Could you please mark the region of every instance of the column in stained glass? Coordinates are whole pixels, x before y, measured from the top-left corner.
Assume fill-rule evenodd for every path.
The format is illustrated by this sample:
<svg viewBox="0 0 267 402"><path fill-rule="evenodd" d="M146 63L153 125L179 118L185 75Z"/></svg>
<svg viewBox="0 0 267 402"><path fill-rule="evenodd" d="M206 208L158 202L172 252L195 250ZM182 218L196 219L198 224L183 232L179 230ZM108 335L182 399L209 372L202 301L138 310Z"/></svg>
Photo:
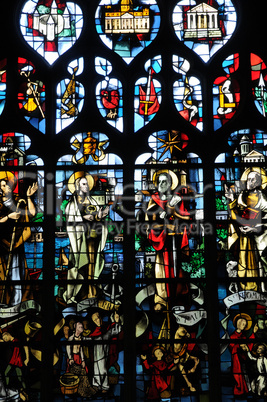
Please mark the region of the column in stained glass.
<svg viewBox="0 0 267 402"><path fill-rule="evenodd" d="M199 397L208 391L208 375L206 333L205 285L204 242L203 235L210 227L203 225L203 194L202 169L197 165L202 162L197 155L187 151L189 137L177 130L163 130L152 134L149 138L149 145L155 151L151 154L144 154L139 156L136 162L135 180L136 200L136 293L137 323L136 329L137 345L137 401L149 399L163 399L174 400L178 397Z"/></svg>
<svg viewBox="0 0 267 402"><path fill-rule="evenodd" d="M36 156L28 153L31 142L29 137L20 133L9 132L0 135L1 148L0 146L1 161L0 184L1 188L0 199L0 223L1 227L0 244L0 341L1 357L0 396L1 400L29 400L40 401L40 372L42 356L41 348L42 326L41 310L43 290L42 284L43 268L43 199L44 173L40 168L43 164L42 160Z"/></svg>
<svg viewBox="0 0 267 402"><path fill-rule="evenodd" d="M72 154L62 156L58 162L58 170L56 176L57 198L55 280L55 299L57 314L57 321L63 320L64 324L57 336L60 353L60 359L55 371L60 393L67 400L69 395L79 398L109 397L112 401L119 400L123 382L123 348L122 335L123 321L122 288L123 260L123 220L116 209L116 198L122 195L123 178L120 157L105 151L109 141L106 135L95 132L79 133L71 138Z"/></svg>
<svg viewBox="0 0 267 402"><path fill-rule="evenodd" d="M227 401L229 397L241 398L246 399L251 393L256 397L263 396L266 389L265 375L266 347L264 340L266 336L266 236L266 213L267 209L266 186L267 182L265 165L266 157L265 147L266 135L264 131L254 129L244 129L232 133L228 140L229 150L224 154L219 155L216 160L217 165L215 171L217 222L219 295L220 311L221 335L224 340L221 344L221 367L223 383L223 401Z"/></svg>

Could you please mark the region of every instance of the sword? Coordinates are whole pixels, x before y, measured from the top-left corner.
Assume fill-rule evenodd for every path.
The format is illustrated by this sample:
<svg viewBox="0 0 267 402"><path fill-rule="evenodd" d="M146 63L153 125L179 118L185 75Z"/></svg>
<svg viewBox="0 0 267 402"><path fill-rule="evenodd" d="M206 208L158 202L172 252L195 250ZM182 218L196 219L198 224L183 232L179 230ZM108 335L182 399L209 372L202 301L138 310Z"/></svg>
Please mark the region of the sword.
<svg viewBox="0 0 267 402"><path fill-rule="evenodd" d="M10 321L1 325L0 326L0 333L2 333L2 330L7 327L20 320L26 317L26 315L24 315L20 317Z"/></svg>

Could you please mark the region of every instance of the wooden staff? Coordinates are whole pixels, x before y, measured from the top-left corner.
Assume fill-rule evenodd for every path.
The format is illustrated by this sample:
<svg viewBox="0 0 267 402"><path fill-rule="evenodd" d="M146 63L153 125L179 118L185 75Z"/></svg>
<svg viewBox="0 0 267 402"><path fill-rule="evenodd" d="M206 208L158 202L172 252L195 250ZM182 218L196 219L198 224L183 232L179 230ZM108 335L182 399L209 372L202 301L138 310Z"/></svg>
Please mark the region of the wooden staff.
<svg viewBox="0 0 267 402"><path fill-rule="evenodd" d="M21 75L25 75L25 77L27 77L28 84L27 84L30 89L31 89L34 99L39 110L42 116L42 118L45 118L45 116L38 98L36 94L36 92L32 84L34 83L29 79L29 74L27 75L25 71L21 71ZM39 84L35 83L33 84L37 85Z"/></svg>
<svg viewBox="0 0 267 402"><path fill-rule="evenodd" d="M9 252L5 276L7 280L9 274L12 257L13 250L15 243L16 225L17 224L15 224L13 229L11 239ZM24 202L26 205L26 201L24 199L20 199L17 204L16 211L17 213L21 203ZM4 283L2 292L1 303L3 304L5 289L5 285ZM19 218L19 216L15 221L15 223L17 223Z"/></svg>

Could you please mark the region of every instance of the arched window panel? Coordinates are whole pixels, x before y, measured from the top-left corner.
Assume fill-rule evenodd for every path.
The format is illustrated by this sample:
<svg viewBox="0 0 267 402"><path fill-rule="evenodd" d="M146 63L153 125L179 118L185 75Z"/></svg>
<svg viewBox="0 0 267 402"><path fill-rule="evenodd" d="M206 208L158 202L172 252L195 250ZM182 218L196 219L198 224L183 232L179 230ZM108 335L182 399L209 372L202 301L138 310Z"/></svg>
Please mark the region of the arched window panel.
<svg viewBox="0 0 267 402"><path fill-rule="evenodd" d="M95 66L96 72L105 77L96 85L96 94L97 106L101 114L109 124L117 129L122 132L123 130L123 90L121 81L116 78L113 78L111 74L112 70L112 64L107 60L98 56L95 60Z"/></svg>
<svg viewBox="0 0 267 402"><path fill-rule="evenodd" d="M95 16L96 28L100 38L107 47L117 53L128 64L143 50L154 40L158 33L160 24L160 12L156 0L126 0L101 0Z"/></svg>
<svg viewBox="0 0 267 402"><path fill-rule="evenodd" d="M57 164L59 168L56 173L56 186L57 192L55 247L55 286L54 291L57 320L64 323L55 339L60 350L59 363L56 372L56 380L60 388L54 391L55 398L65 398L73 389L79 398L93 398L102 395L114 395L112 400L117 400L121 394L124 381L124 352L122 331L123 297L122 279L124 268L124 244L123 239L124 228L123 215L120 209L120 199L123 194L123 178L122 161L117 155L105 153L109 139L102 133L89 132L78 134L71 138L70 143L75 153L61 157Z"/></svg>
<svg viewBox="0 0 267 402"><path fill-rule="evenodd" d="M213 105L214 125L214 129L216 130L229 121L235 114L239 106L240 100L240 89L238 81L234 77L234 73L238 70L239 66L239 54L233 54L225 59L222 66L226 74L216 78L213 85Z"/></svg>
<svg viewBox="0 0 267 402"><path fill-rule="evenodd" d="M42 79L36 71L34 64L25 58L19 57L18 60L18 72L20 76L20 83L18 91L18 105L21 113L28 122L34 127L39 130L43 133L45 133L45 85Z"/></svg>
<svg viewBox="0 0 267 402"><path fill-rule="evenodd" d="M6 97L6 65L7 61L6 59L2 59L0 62L0 116L2 113L5 105Z"/></svg>
<svg viewBox="0 0 267 402"><path fill-rule="evenodd" d="M134 130L137 131L148 123L154 118L158 111L160 107L161 101L161 83L156 79L157 75L161 70L162 62L161 56L155 56L154 58L150 59L146 62L144 66L146 73L146 75L138 79L135 84L134 95Z"/></svg>
<svg viewBox="0 0 267 402"><path fill-rule="evenodd" d="M175 55L173 57L173 67L174 71L178 73L178 80L174 82L173 91L174 102L177 109L182 117L200 130L202 131L203 127L202 99L202 88L199 79L193 76L187 74L190 69L190 65L189 61L179 56Z"/></svg>
<svg viewBox="0 0 267 402"><path fill-rule="evenodd" d="M41 159L30 153L31 142L28 136L21 133L8 132L0 134L0 158L1 162L0 183L0 305L1 351L2 359L7 359L8 364L1 376L1 388L0 399L5 400L22 400L27 396L33 400L40 400L40 390L36 385L36 378L40 378L40 373L42 353L42 299L44 294L43 281L43 274L44 268L43 257L44 171L39 168L44 165ZM31 377L27 378L26 367L31 373Z"/></svg>
<svg viewBox="0 0 267 402"><path fill-rule="evenodd" d="M206 2L198 2L194 0L183 0L178 2L174 9L173 16L173 26L177 36L187 47L195 52L204 62L208 62L213 55L227 43L235 31L237 18L236 12L233 4L231 0L210 0Z"/></svg>
<svg viewBox="0 0 267 402"><path fill-rule="evenodd" d="M267 77L267 70L265 62L257 55L252 52L250 56L251 60L251 77L252 81L253 91L254 102L256 106L258 111L265 117L267 112L267 101L266 103L267 97L266 85Z"/></svg>
<svg viewBox="0 0 267 402"><path fill-rule="evenodd" d="M108 169L94 170L92 168L85 171L57 171L57 178L58 207L62 215L63 224L56 233L55 302L58 313L58 320L64 320L65 327L59 333L57 339L60 346L60 360L61 364L57 371L57 380L61 385L60 394L66 394L74 384L75 375L79 375L81 386L75 391L80 396L85 397L94 396L99 386L103 393L114 389L114 394L118 397L121 393L120 387L113 388L118 382L123 383L123 371L122 318L123 307L122 303L123 289L121 282L123 270L123 223L121 218L113 209L115 198L122 191L116 189L116 185L122 189L122 171ZM82 193L79 188L84 190L86 182L90 193L82 203ZM92 353L95 357L93 366L91 358ZM72 368L72 358L75 362ZM85 362L81 367L81 360Z"/></svg>
<svg viewBox="0 0 267 402"><path fill-rule="evenodd" d="M78 58L69 63L67 68L69 73L69 77L62 80L58 83L57 88L57 98L56 121L56 133L67 127L74 122L83 108L85 92L84 86L75 78L83 72L84 62L83 58Z"/></svg>
<svg viewBox="0 0 267 402"><path fill-rule="evenodd" d="M50 64L53 64L59 57L73 46L79 37L81 33L83 25L83 16L81 8L76 4L72 2L67 2L63 0L30 0L25 2L20 15L20 27L22 36L27 43Z"/></svg>
<svg viewBox="0 0 267 402"><path fill-rule="evenodd" d="M241 395L246 398L251 390L256 397L261 395L261 386L259 382L247 381L248 376L255 377L255 363L264 355L266 346L262 344L266 331L265 325L266 315L266 230L265 226L266 212L266 143L267 135L265 131L254 129L242 129L231 134L228 141L229 147L227 152L218 156L216 160L215 178L217 229L217 271L220 281L218 285L221 338L229 340L221 343L221 371L223 379L222 393L226 401L230 394L234 398Z"/></svg>
<svg viewBox="0 0 267 402"><path fill-rule="evenodd" d="M147 397L165 397L174 400L179 396L194 396L197 389L200 396L208 390L207 372L208 374L206 334L207 312L205 306L205 290L204 233L207 228L203 223L203 174L200 166L201 160L197 155L187 151L188 136L176 130L162 130L151 135L148 140L150 146L155 152L140 155L136 161L135 180L136 222L136 237L135 241L136 259L135 265L137 318L136 332L137 344L137 394L140 401ZM164 367L165 374L172 377L171 384L164 395L155 384L154 375L159 366ZM180 353L184 353L188 360L188 368L180 366L176 372L172 372Z"/></svg>

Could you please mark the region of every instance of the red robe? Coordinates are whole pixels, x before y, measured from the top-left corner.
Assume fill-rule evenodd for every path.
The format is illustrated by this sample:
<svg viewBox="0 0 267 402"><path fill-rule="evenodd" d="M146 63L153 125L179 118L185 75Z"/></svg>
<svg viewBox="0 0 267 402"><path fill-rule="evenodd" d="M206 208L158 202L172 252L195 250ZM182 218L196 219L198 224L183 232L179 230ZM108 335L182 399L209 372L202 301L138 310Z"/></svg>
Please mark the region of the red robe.
<svg viewBox="0 0 267 402"><path fill-rule="evenodd" d="M247 384L246 377L247 376L244 365L247 358L247 353L244 351L242 349L238 343L234 343L229 345L230 350L232 354L232 370L235 381L234 391L234 395L242 395L248 393L249 389ZM245 342L248 338L241 332L239 334L236 330L230 337L232 339L244 340ZM248 339L255 339L254 332ZM253 343L247 345L251 351Z"/></svg>
<svg viewBox="0 0 267 402"><path fill-rule="evenodd" d="M184 227L182 232L172 227L178 223L178 229L180 224L184 222L189 222L189 214L184 205L183 201L179 202L178 209L169 207L169 200L161 200L158 193L156 193L151 196L151 201L148 206L148 214L152 215L152 228L149 233L148 238L150 243L157 252L162 254L164 262L164 276L166 279L173 278L183 278L186 276L180 266L181 261L185 256L187 259L189 250L188 243L188 231L186 227ZM166 283L166 290L168 301L172 304L178 301L181 295L188 295L189 291L188 285L185 283L179 282L172 286L168 283ZM177 252L177 266L174 267L173 250L173 241L174 235ZM162 219L158 216L164 211L168 214L165 220ZM175 269L176 267L176 276L175 273Z"/></svg>
<svg viewBox="0 0 267 402"><path fill-rule="evenodd" d="M12 348L13 346L12 356L9 362L10 365L13 365L21 368L22 366L23 368L23 362L20 349L18 345L16 344L18 341L19 340L14 338L12 342L13 343Z"/></svg>
<svg viewBox="0 0 267 402"><path fill-rule="evenodd" d="M168 375L167 371L171 369L174 365L172 362L172 364L168 366L166 362L161 360L160 361L156 361L151 364L149 364L147 360L144 360L143 363L145 368L152 371L152 375L151 382L148 392L148 399L156 399L160 398L160 394L168 388L170 384L171 379L171 375Z"/></svg>

